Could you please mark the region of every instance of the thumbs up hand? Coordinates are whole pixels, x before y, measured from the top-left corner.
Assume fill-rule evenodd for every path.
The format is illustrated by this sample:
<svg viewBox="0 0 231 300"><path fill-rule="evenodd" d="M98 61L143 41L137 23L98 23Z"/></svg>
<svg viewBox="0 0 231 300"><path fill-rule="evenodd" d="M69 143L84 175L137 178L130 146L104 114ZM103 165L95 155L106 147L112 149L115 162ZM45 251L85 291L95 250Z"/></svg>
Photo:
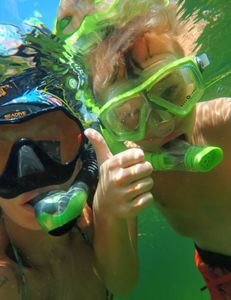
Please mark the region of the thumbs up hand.
<svg viewBox="0 0 231 300"><path fill-rule="evenodd" d="M112 154L101 134L93 129L85 129L85 134L94 147L96 153L99 169L99 181L94 198L94 211L97 212L108 214L117 218L128 218L137 216L140 211L145 207L149 205L153 202L153 194L150 192L153 186L153 180L151 176L153 170L151 164L148 162L144 161L144 154L142 150L137 148L129 149L115 155Z"/></svg>

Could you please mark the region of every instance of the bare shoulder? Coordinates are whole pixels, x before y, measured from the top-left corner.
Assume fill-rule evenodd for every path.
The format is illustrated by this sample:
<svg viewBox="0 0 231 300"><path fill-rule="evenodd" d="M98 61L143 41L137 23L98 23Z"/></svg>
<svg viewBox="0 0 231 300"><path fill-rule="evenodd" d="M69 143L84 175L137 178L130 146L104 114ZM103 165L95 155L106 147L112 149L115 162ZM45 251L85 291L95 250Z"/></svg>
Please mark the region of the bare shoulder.
<svg viewBox="0 0 231 300"><path fill-rule="evenodd" d="M202 120L205 124L209 123L210 127L212 125L216 125L231 121L231 98L225 97L221 98L217 98L212 100L197 103L197 115L198 121Z"/></svg>
<svg viewBox="0 0 231 300"><path fill-rule="evenodd" d="M196 123L197 131L200 131L208 144L215 145L222 147L227 153L231 151L231 141L230 137L231 133L231 98L218 98L209 101L203 102L198 103L197 107L196 116Z"/></svg>

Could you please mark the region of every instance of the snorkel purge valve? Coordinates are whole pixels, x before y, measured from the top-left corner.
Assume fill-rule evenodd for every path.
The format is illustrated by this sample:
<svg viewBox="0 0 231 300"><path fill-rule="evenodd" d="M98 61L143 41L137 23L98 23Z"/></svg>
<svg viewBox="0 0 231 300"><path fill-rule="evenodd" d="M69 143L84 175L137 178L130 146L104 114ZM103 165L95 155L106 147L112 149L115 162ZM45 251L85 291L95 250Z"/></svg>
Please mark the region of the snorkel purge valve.
<svg viewBox="0 0 231 300"><path fill-rule="evenodd" d="M52 235L57 236L67 233L75 224L77 219L81 214L86 202L91 206L94 193L98 178L98 169L95 154L91 146L88 147L82 157L83 161L83 166L74 183L69 189L68 191L56 190L41 194L31 201L34 208L37 220L44 231Z"/></svg>

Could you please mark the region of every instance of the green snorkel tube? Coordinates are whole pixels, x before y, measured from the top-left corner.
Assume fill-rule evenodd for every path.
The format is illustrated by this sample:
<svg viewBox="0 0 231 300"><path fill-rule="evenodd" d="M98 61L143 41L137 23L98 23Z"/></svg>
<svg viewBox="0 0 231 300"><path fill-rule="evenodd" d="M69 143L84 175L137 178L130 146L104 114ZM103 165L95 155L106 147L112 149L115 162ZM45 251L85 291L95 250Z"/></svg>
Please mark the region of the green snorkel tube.
<svg viewBox="0 0 231 300"><path fill-rule="evenodd" d="M171 143L170 143L168 148L160 152L153 153L145 152L145 160L151 163L154 171L182 171L201 172L203 173L208 172L215 168L223 159L223 151L220 147L191 145L185 141L178 139L180 140L175 140ZM107 142L109 147L114 154L118 153L127 149L122 142L118 142L112 139L110 135L106 129L100 128Z"/></svg>

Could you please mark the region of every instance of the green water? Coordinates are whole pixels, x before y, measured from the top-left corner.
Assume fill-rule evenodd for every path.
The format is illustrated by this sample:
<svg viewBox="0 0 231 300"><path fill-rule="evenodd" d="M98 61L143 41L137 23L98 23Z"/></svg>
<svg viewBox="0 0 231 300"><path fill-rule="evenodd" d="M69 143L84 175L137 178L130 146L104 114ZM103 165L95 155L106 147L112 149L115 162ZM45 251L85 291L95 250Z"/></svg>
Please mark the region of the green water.
<svg viewBox="0 0 231 300"><path fill-rule="evenodd" d="M231 97L231 42L230 35L231 5L230 1L222 0L187 0L184 6L185 10L184 17L186 19L196 10L197 22L203 19L208 23L203 32L197 41L197 45L200 46L199 54L205 52L208 54L211 64L205 71L204 75L206 83L209 87L204 95L203 100L207 100L212 98L227 97Z"/></svg>
<svg viewBox="0 0 231 300"><path fill-rule="evenodd" d="M161 215L153 207L145 210L139 218L139 237L140 275L139 281L136 287L129 297L122 298L116 297L117 300L121 299L134 300L206 300L210 299L208 291L200 291L200 288L204 286L203 280L194 263L194 248L192 240L182 237L175 233ZM231 41L230 37L231 3L226 0L188 0L184 5L185 11L184 18L187 18L192 12L197 11L197 22L204 18L208 23L203 33L198 40L197 44L200 48L199 53L207 52L211 62L211 64L204 73L206 83L208 87L204 95L202 100L231 96L231 78L230 74L231 66Z"/></svg>
<svg viewBox="0 0 231 300"><path fill-rule="evenodd" d="M153 207L145 210L139 217L139 251L141 271L139 281L135 289L128 297L124 298L116 297L116 299L143 300L209 300L207 289L201 293L200 288L204 286L203 279L196 269L193 258L194 254L193 242L176 234L169 226L158 212Z"/></svg>

